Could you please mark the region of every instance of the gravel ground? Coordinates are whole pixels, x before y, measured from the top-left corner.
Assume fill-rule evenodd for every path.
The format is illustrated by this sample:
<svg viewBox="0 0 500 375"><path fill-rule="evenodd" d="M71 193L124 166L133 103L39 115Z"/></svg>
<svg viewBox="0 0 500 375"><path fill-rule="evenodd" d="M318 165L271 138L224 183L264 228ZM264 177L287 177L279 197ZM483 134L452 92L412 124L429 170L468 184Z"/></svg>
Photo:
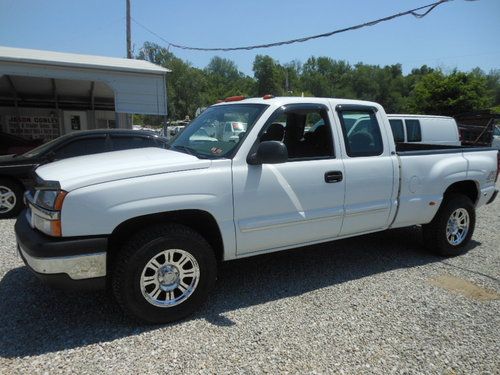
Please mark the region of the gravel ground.
<svg viewBox="0 0 500 375"><path fill-rule="evenodd" d="M187 320L172 325L137 327L123 317L104 292L96 294L68 293L48 289L29 273L15 253L14 220L0 220L0 374L21 373L118 373L275 373L418 374L500 374L500 248L500 200L480 210L475 234L467 255L446 259L433 256L422 249L419 228L398 230L227 263L221 267L216 291L202 310Z"/></svg>

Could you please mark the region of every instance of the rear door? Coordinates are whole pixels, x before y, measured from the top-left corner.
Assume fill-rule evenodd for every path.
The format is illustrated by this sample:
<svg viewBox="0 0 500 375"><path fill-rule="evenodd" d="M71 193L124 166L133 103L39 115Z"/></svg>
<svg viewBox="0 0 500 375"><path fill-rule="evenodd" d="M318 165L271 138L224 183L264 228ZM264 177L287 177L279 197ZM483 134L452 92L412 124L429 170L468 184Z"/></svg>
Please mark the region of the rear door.
<svg viewBox="0 0 500 375"><path fill-rule="evenodd" d="M389 126L380 128L384 118L380 115L375 107L356 105L337 105L336 111L341 127L344 140L344 161L346 190L344 219L340 235L342 236L382 229L388 226L394 199L395 201L397 194L396 178L397 168L395 157L391 155L388 136Z"/></svg>

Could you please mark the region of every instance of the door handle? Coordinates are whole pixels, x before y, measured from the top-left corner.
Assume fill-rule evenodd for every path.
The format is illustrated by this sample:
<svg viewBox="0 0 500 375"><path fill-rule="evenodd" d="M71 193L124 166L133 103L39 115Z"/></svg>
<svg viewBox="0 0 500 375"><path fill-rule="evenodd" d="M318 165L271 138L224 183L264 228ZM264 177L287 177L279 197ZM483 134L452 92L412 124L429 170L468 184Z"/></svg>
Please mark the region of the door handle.
<svg viewBox="0 0 500 375"><path fill-rule="evenodd" d="M341 171L329 171L325 173L324 178L326 183L334 183L339 182L343 180L343 175Z"/></svg>

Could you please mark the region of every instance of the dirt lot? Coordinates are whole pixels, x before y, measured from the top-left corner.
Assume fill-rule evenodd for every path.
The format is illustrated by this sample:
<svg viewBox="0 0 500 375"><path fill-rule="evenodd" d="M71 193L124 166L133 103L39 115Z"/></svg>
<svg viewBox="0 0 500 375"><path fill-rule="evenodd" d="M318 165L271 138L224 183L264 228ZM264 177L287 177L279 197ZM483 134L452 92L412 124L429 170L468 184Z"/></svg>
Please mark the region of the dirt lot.
<svg viewBox="0 0 500 375"><path fill-rule="evenodd" d="M167 373L348 373L500 374L500 198L495 203L480 210L475 234L467 255L445 259L431 255L422 248L419 228L409 228L233 262L222 265L216 291L202 310L187 320L172 325L139 327L126 320L104 292L91 294L62 292L48 289L29 273L15 253L14 220L0 220L0 373Z"/></svg>

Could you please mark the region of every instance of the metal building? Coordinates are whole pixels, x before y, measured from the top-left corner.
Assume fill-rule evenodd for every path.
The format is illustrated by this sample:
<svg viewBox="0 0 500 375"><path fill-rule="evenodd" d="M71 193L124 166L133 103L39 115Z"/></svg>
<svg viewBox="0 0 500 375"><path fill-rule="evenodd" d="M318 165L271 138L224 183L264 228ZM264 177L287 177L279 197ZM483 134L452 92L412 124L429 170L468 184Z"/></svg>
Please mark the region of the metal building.
<svg viewBox="0 0 500 375"><path fill-rule="evenodd" d="M128 114L138 114L167 115L166 74L169 70L146 61L35 50L4 47L0 47L0 131L28 138L41 138L46 141L72 131L101 128L131 128Z"/></svg>

